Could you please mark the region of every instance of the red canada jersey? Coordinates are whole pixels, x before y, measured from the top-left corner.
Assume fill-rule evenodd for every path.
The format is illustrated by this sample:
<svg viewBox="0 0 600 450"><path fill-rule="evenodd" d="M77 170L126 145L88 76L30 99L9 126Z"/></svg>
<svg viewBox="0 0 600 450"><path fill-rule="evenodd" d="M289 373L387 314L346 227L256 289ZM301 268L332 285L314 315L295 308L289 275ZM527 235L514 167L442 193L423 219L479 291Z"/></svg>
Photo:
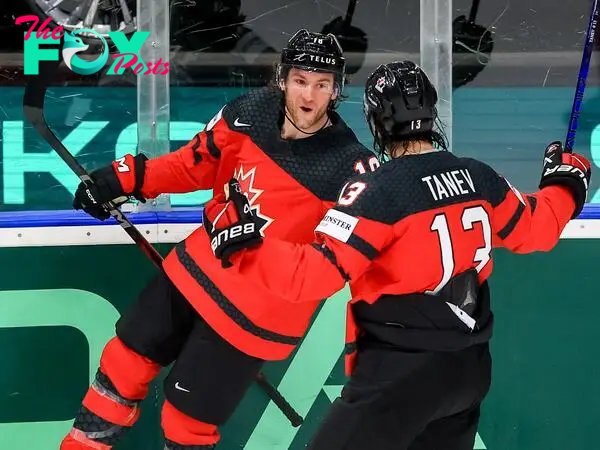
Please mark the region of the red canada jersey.
<svg viewBox="0 0 600 450"><path fill-rule="evenodd" d="M316 229L317 241L311 245L295 245L268 238L259 248L244 251L234 259L239 271L284 295L291 302L313 301L330 296L349 281L353 298L351 303L362 302L373 304L383 296L400 296L412 294L437 294L453 277L475 268L481 284L490 276L493 266L492 249L499 246L518 253L550 250L558 241L575 208L575 203L569 189L558 186L550 186L530 195L520 193L490 167L474 159L457 157L449 152L435 152L405 156L388 162L375 172L353 178L345 184L334 208L330 209ZM348 344L352 343L357 333L349 309ZM272 270L268 270L268 262L276 258L282 261Z"/></svg>
<svg viewBox="0 0 600 450"><path fill-rule="evenodd" d="M248 197L250 205L258 218L262 235L296 243L310 243L314 237L313 231L327 209L333 205L340 189L348 178L374 168L378 165L373 153L366 149L336 113L329 113L332 125L305 139L285 140L280 136L283 119L283 99L281 93L265 88L250 91L227 104L193 140L175 152L147 161L142 194L149 199L161 193L189 192L201 189L213 189L215 194L222 192L225 184L233 177L237 178ZM201 227L172 250L165 260L164 269L172 281L198 312L220 335L243 352L267 360L284 359L300 341L319 302L296 304L285 302L281 296L231 270L224 270L214 257L205 228ZM275 258L273 265L281 263Z"/></svg>

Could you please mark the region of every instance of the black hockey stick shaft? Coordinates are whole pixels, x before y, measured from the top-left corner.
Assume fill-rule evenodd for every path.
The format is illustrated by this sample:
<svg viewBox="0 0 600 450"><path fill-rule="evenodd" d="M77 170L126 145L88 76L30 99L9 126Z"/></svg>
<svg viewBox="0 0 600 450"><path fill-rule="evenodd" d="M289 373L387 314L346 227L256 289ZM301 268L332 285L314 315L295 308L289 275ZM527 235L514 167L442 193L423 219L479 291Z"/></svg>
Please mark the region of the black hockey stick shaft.
<svg viewBox="0 0 600 450"><path fill-rule="evenodd" d="M352 22L356 6L358 0L350 0L347 9L344 19L344 25L346 26L350 26Z"/></svg>
<svg viewBox="0 0 600 450"><path fill-rule="evenodd" d="M48 143L73 172L86 184L91 185L93 181L86 170L85 170L50 129L45 119L43 109L47 84L41 75L34 78L26 87L24 99L24 115L37 131ZM132 239L156 266L161 268L162 264L162 257L156 250L144 237L140 232L119 209L109 202L105 206L111 215L122 227Z"/></svg>
<svg viewBox="0 0 600 450"><path fill-rule="evenodd" d="M303 419L293 408L287 401L267 379L263 373L259 372L256 378L256 381L263 390L268 393L269 396L280 410L283 411L293 427L298 427L303 424Z"/></svg>
<svg viewBox="0 0 600 450"><path fill-rule="evenodd" d="M480 3L480 0L473 0L472 6L471 7L469 16L468 21L470 23L475 23L476 18L478 11Z"/></svg>
<svg viewBox="0 0 600 450"><path fill-rule="evenodd" d="M577 85L574 97L567 134L564 147L565 152L571 153L574 147L577 128L582 104L593 51L594 50L596 30L599 17L598 4L598 0L593 0L588 26L586 34L586 38L583 49Z"/></svg>
<svg viewBox="0 0 600 450"><path fill-rule="evenodd" d="M36 130L78 177L85 183L90 184L94 182L88 173L51 130L45 119L43 109L48 85L48 81L58 68L59 61L41 61L40 66L40 75L33 77L26 87L23 104L24 114L26 118ZM122 212L111 203L107 203L107 208L111 214L146 255L156 266L159 270L163 270L162 265L163 258L152 245L128 219ZM279 391L267 381L263 374L259 372L256 377L256 382L265 392L295 428L303 423L303 419L285 399Z"/></svg>

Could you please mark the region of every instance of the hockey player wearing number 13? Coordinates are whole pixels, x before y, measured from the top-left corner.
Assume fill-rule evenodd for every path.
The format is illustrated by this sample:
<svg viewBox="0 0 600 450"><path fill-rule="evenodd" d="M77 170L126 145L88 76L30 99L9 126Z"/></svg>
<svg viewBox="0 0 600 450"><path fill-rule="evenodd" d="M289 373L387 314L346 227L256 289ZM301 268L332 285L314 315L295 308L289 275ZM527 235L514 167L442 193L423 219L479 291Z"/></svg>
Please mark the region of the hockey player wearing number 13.
<svg viewBox="0 0 600 450"><path fill-rule="evenodd" d="M444 137L432 129L436 116L437 93L422 70L409 60L379 66L367 81L364 99L365 116L373 132L376 148L390 159L375 172L353 178L343 189L335 207L329 210L316 229L317 241L311 245L294 244L267 237L256 247L227 253L227 241L219 240L214 255L227 256L228 271L236 270L293 302L314 301L331 296L349 280L352 295L347 318L347 373L351 376L308 448L312 450L472 450L482 402L488 391L491 378L491 358L488 346L492 333L492 317L487 281L492 271L492 247L503 247L518 254L552 249L566 224L580 213L586 198L591 165L582 155L563 153L560 143L552 143L546 149L539 192L523 195L485 163L434 149L434 143L444 149ZM205 207L206 224L213 238L226 235L227 230L255 219L243 209L245 197L237 193L238 183L230 180L229 202L212 201Z"/></svg>

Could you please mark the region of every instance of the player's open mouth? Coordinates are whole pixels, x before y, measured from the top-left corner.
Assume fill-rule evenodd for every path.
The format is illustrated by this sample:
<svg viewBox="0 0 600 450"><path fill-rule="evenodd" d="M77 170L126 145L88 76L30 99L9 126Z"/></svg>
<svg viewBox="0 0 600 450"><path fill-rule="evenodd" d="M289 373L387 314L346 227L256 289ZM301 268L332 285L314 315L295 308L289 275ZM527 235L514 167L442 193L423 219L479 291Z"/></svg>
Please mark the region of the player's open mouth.
<svg viewBox="0 0 600 450"><path fill-rule="evenodd" d="M312 108L305 107L301 106L300 108L303 112L307 113L312 111Z"/></svg>

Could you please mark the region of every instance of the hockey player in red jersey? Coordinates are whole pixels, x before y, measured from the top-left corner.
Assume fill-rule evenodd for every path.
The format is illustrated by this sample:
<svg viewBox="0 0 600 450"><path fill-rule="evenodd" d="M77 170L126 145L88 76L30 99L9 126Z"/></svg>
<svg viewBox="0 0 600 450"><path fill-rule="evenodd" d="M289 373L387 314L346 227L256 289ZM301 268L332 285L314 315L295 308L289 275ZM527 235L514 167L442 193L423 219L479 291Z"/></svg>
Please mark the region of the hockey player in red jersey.
<svg viewBox="0 0 600 450"><path fill-rule="evenodd" d="M487 280L493 269L492 249L500 246L517 253L552 250L569 220L577 216L585 203L590 177L590 163L581 155L563 152L560 142L549 144L544 155L540 190L532 194L521 193L487 165L475 159L459 157L446 151L444 136L433 129L436 118L437 92L421 69L408 60L379 66L367 81L364 99L365 114L377 148L386 161L377 171L355 177L344 186L335 205L316 228L317 241L312 244L295 244L268 237L258 247L241 250L243 242L236 242L236 248L229 248L228 237L234 227L253 222L252 212L243 209L247 201L236 180L229 181L228 200L214 199L205 206L205 224L214 242L215 255L233 266L224 271L236 271L295 303L313 302L330 296L349 282L352 294L347 321L347 373L352 376L308 447L312 450L434 450L473 450L481 403L488 393L491 377L491 358L488 347L493 323Z"/></svg>
<svg viewBox="0 0 600 450"><path fill-rule="evenodd" d="M284 360L301 340L319 301L294 304L235 273L222 270L221 263L214 258L207 233L201 226L164 259L164 273L157 274L116 324L116 336L105 346L95 380L87 393L73 426L60 449L110 449L138 419L140 401L146 396L149 384L163 367L174 364L164 382L166 400L161 414L167 450L196 450L213 448L219 440L218 427L227 421L266 360ZM102 204L129 195L143 201L161 194L212 189L217 196L225 182L235 176L244 187L258 223L251 236L255 241L266 235L297 243L312 242L314 227L333 204L343 183L350 177L378 166L377 158L363 146L335 111L344 84L345 60L335 36L299 30L282 51L273 86L252 90L228 103L192 141L175 152L153 159L128 155L93 173L96 183L90 187L79 185L73 206L103 220L109 217Z"/></svg>

